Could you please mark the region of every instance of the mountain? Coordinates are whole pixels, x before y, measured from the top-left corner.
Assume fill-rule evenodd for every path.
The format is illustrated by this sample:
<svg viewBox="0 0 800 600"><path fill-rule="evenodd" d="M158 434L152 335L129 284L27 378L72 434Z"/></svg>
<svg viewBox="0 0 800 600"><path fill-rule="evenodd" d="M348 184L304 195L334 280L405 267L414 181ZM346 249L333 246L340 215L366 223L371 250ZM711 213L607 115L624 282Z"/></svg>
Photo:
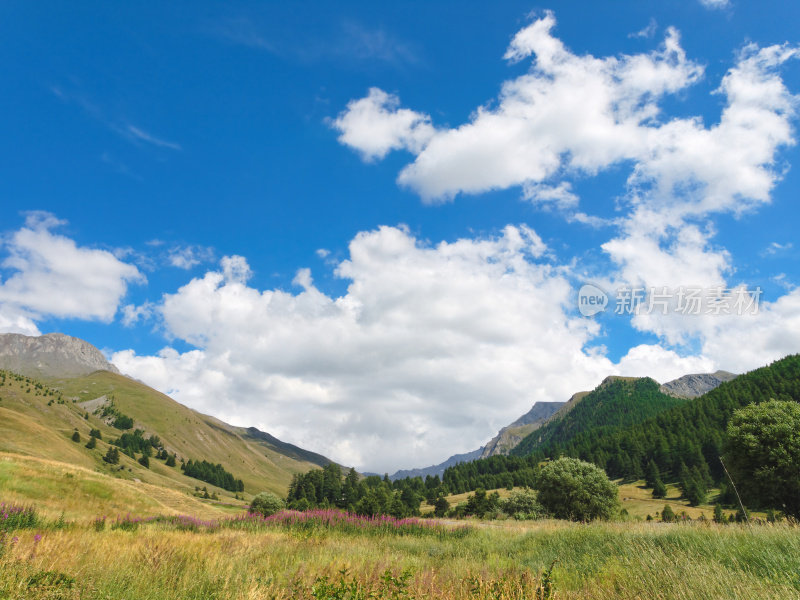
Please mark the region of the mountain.
<svg viewBox="0 0 800 600"><path fill-rule="evenodd" d="M540 427L561 408L567 403L561 402L536 402L529 411L507 426L502 428L497 435L484 446L480 458L486 458L490 456L501 454L507 454L525 437Z"/></svg>
<svg viewBox="0 0 800 600"><path fill-rule="evenodd" d="M719 370L714 373L708 374L693 374L687 375L661 385L660 392L679 398L696 398L710 391L723 383L734 379L737 375L723 370Z"/></svg>
<svg viewBox="0 0 800 600"><path fill-rule="evenodd" d="M52 333L37 337L18 334L0 334L0 369L10 371L32 377L77 377L99 371L119 372L104 356L98 349L86 341L59 333Z"/></svg>
<svg viewBox="0 0 800 600"><path fill-rule="evenodd" d="M548 422L525 438L512 450L512 454L521 455L528 454L540 448L547 448L566 443L583 432L592 431L596 435L600 435L612 428L626 426L643 421L663 411L682 403L686 400L666 395L659 390L659 384L651 378L631 378L615 376L609 376L596 388L591 392L575 396Z"/></svg>
<svg viewBox="0 0 800 600"><path fill-rule="evenodd" d="M117 478L190 494L198 487L205 487L234 504L236 489L226 490L185 474L181 469L181 461L207 462L209 468L216 464L234 480L242 480L245 498L265 490L284 496L294 475L329 464L330 460L323 456L284 442L258 429L237 427L190 409L142 383L121 375L102 356L98 350L86 342L62 335L50 335L37 338L3 336L4 357L13 357L2 365L13 365L16 371L45 373L37 378L4 370L0 371L0 452L59 462ZM133 457L121 452L119 465L110 465L102 459L116 439ZM154 456L158 447L178 460L174 468ZM98 430L102 436L94 449L85 448L91 430ZM145 446L151 454L148 468L138 462ZM144 442L156 435L158 446L152 449ZM93 367L102 367L88 374L72 376L78 370L88 370ZM80 439L78 444L71 439L76 430Z"/></svg>
<svg viewBox="0 0 800 600"><path fill-rule="evenodd" d="M645 420L612 429L589 429L576 436L561 443L531 448L531 452L537 456L565 454L593 462L604 468L611 477L635 478L652 460L662 474L676 478L683 465L709 473L713 480L719 481L723 476L719 456L723 453L728 422L734 411L753 403L759 403L772 399L800 401L800 355L792 355L725 382L698 398L682 401L676 406Z"/></svg>
<svg viewBox="0 0 800 600"><path fill-rule="evenodd" d="M441 478L445 470L450 467L459 464L473 461L481 457L484 447L478 449L467 453L453 455L445 461L439 464L417 469L399 470L390 476L390 480L403 479L409 477L419 477L424 478L429 475L432 477L437 475Z"/></svg>

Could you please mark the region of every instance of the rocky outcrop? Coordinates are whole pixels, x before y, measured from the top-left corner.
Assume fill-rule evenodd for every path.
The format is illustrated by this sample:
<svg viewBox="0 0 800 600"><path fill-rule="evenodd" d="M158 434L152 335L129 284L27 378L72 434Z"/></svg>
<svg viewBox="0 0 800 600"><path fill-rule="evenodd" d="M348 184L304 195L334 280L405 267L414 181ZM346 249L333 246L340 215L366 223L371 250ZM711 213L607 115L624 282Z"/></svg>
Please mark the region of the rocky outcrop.
<svg viewBox="0 0 800 600"><path fill-rule="evenodd" d="M540 427L566 404L562 402L536 402L528 412L509 425L501 429L496 437L488 442L484 448L481 458L486 458L490 456L501 454L506 455L526 436Z"/></svg>
<svg viewBox="0 0 800 600"><path fill-rule="evenodd" d="M120 373L96 347L84 340L58 333L53 333L35 337L18 334L0 334L0 369L11 371L31 377L76 377L89 374L99 370Z"/></svg>
<svg viewBox="0 0 800 600"><path fill-rule="evenodd" d="M737 375L723 370L719 370L714 373L708 374L693 374L687 375L663 384L659 387L661 392L678 398L684 398L689 399L698 397L719 386L720 384L734 379Z"/></svg>

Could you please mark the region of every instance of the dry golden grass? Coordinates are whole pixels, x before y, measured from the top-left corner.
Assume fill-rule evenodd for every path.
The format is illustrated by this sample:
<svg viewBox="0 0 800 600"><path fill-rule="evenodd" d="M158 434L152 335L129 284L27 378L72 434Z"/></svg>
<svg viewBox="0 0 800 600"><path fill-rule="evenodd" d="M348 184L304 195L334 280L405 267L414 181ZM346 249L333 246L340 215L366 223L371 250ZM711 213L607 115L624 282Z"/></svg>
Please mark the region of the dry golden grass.
<svg viewBox="0 0 800 600"><path fill-rule="evenodd" d="M130 512L140 515L171 514L190 514L205 518L219 517L231 513L230 509L224 509L187 494L159 486L116 478L81 467L39 458L0 453L0 500L26 505L34 504L46 517L55 518L63 512L66 519L87 521L99 515L118 515Z"/></svg>
<svg viewBox="0 0 800 600"><path fill-rule="evenodd" d="M88 527L45 531L37 544L32 530L18 531L19 541L0 561L0 598L49 598L224 599L311 598L312 587L321 575L336 580L341 569L347 569L346 580L358 583L362 589L379 588L382 573L411 573L404 598L459 600L470 598L532 599L539 574L556 560L553 576L557 599L664 599L732 600L795 599L800 597L800 537L796 528L784 526L750 528L735 526L610 523L585 525L547 521L525 524L508 522L462 535L445 538L350 535L329 531L234 531L223 529L216 533L179 532L162 525L143 526L137 531L95 531ZM44 572L57 572L74 579L74 584L59 590L29 587ZM337 598L333 594L316 598Z"/></svg>

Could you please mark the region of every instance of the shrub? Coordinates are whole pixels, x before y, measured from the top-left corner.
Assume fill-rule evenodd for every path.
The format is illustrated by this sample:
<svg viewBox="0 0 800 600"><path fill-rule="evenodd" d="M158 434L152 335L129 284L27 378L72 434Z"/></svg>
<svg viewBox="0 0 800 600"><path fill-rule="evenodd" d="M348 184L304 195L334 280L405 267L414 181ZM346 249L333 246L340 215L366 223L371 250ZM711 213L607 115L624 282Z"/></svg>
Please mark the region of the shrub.
<svg viewBox="0 0 800 600"><path fill-rule="evenodd" d="M270 516L278 512L284 508L284 502L275 495L269 492L261 492L252 501L249 509L251 513L256 513L265 517Z"/></svg>
<svg viewBox="0 0 800 600"><path fill-rule="evenodd" d="M80 435L77 429L73 432L73 433L71 438L73 442L79 443L81 440Z"/></svg>
<svg viewBox="0 0 800 600"><path fill-rule="evenodd" d="M674 522L678 519L670 505L666 504L664 508L661 515L662 521L666 523Z"/></svg>
<svg viewBox="0 0 800 600"><path fill-rule="evenodd" d="M513 492L506 500L501 503L502 510L508 515L517 519L537 519L545 517L545 510L538 501L534 492L530 488Z"/></svg>
<svg viewBox="0 0 800 600"><path fill-rule="evenodd" d="M585 521L597 519L608 519L617 514L619 509L618 491L616 485L611 481L603 470L592 464L573 458L563 457L544 465L537 479L538 500L545 510L558 518Z"/></svg>

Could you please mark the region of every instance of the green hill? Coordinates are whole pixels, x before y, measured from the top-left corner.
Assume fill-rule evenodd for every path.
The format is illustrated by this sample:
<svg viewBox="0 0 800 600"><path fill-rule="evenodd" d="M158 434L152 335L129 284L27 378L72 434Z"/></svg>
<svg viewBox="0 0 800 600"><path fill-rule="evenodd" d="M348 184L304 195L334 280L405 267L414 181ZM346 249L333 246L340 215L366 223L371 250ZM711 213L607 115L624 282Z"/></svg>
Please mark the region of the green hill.
<svg viewBox="0 0 800 600"><path fill-rule="evenodd" d="M600 439L616 429L642 422L666 410L683 404L687 401L661 393L659 384L650 378L627 378L611 376L607 378L593 391L585 395L575 403L556 414L550 421L526 437L510 453L519 456L530 454L537 450L546 454L550 454L579 436Z"/></svg>
<svg viewBox="0 0 800 600"><path fill-rule="evenodd" d="M100 371L82 377L38 380L0 370L0 452L56 461L115 478L162 488L190 495L204 487L222 503L242 504L235 499L236 493L187 476L181 470L181 460L205 461L217 465L244 484L244 499L265 490L284 496L294 475L330 463L325 457L283 442L256 429L234 427L212 417L198 413L139 382L112 372ZM133 458L120 451L119 464L110 464L102 459L112 443L126 433L130 435L141 429L140 439L147 440L154 436L165 453L176 457L176 466L168 466L166 460L156 458L157 448L152 448L148 469L140 463L141 451L133 452ZM102 434L94 449L86 448L92 429ZM124 431L113 426L114 421L123 426L132 425ZM76 430L81 442L71 440ZM33 491L31 499L38 499Z"/></svg>
<svg viewBox="0 0 800 600"><path fill-rule="evenodd" d="M571 438L533 448L531 454L541 458L563 454L588 460L604 468L611 477L636 478L652 459L661 473L676 479L683 465L709 473L713 480L721 481L723 474L719 457L723 452L728 422L735 410L753 403L760 403L771 399L800 401L800 355L792 355L738 377L698 397L641 422L610 430L587 430Z"/></svg>

